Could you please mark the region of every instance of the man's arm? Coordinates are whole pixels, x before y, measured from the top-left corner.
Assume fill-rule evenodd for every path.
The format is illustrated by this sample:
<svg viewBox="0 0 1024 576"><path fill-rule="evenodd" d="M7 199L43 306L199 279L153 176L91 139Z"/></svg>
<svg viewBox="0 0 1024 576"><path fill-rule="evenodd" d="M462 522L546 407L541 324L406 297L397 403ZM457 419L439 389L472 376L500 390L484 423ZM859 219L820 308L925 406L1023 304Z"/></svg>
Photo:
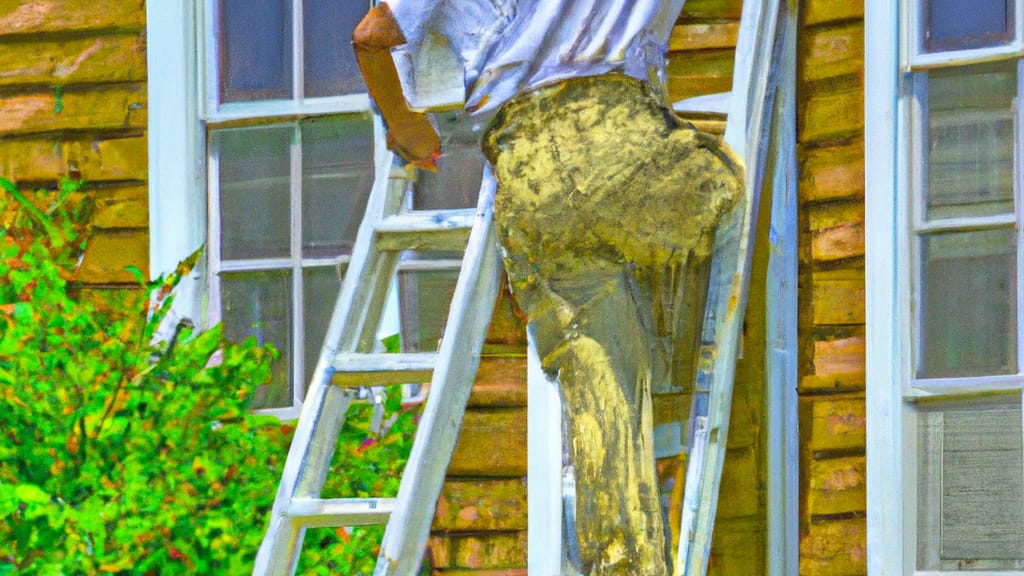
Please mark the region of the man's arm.
<svg viewBox="0 0 1024 576"><path fill-rule="evenodd" d="M436 161L440 154L440 140L425 114L411 111L407 106L390 49L406 43L406 39L387 4L382 3L370 10L354 31L352 41L358 63L369 90L388 127L387 141L388 148L399 154L403 159L419 168L436 170Z"/></svg>

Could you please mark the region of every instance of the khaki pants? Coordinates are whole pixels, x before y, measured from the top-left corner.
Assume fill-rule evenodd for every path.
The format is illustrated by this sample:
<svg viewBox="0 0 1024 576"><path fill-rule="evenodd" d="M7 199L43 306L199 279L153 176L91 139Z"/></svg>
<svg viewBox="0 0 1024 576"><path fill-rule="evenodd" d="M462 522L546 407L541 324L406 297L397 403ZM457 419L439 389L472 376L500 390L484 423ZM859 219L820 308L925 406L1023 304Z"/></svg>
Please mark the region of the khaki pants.
<svg viewBox="0 0 1024 576"><path fill-rule="evenodd" d="M498 182L495 215L513 294L532 324L543 369L558 378L566 409L572 463L576 471L577 500L576 523L580 546L580 570L586 574L666 574L669 570L653 455L651 379L665 375L666 342L671 342L672 308L661 299L660 281L691 259L707 257L719 218L741 195L740 169L716 139L685 126L660 105L646 84L622 75L571 79L513 100L503 106L485 133L483 146Z"/></svg>

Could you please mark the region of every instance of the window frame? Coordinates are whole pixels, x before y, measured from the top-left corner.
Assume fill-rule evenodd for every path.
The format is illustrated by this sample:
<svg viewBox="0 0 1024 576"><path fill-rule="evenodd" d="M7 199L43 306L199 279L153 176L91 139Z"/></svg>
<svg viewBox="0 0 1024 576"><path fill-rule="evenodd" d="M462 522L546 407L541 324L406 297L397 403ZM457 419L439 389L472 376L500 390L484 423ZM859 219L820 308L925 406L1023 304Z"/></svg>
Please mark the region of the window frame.
<svg viewBox="0 0 1024 576"><path fill-rule="evenodd" d="M1021 152L1022 114L1017 110L1014 128L1014 212L1012 216L946 219L938 223L923 222L924 140L927 118L923 96L925 83L913 75L927 70L1017 58L1017 108L1024 94L1024 5L1018 0L1013 13L1015 37L1007 46L923 54L921 43L923 3L915 0L867 0L865 4L865 187L866 312L867 494L868 575L907 574L934 576L961 572L917 570L917 481L916 411L911 404L916 399L939 396L955 400L967 393L1024 391L1024 324L1021 307L1024 254L1021 195L1024 172ZM965 378L916 378L914 363L920 332L915 326L920 303L914 284L920 282L920 233L935 230L991 229L1013 223L1016 227L1017 331L1017 374ZM1021 570L970 572L979 575L1024 574Z"/></svg>
<svg viewBox="0 0 1024 576"><path fill-rule="evenodd" d="M220 253L219 160L217 146L208 145L205 165L207 172L206 266L207 326L222 321L221 273L287 270L291 275L291 326L289 374L292 384L292 406L260 409L257 413L277 416L283 420L293 420L299 416L307 387L304 352L307 345L321 346L321 342L305 343L305 323L303 315L305 301L303 269L331 266L338 270L350 261L349 254L330 258L305 258L302 254L302 224L301 211L302 165L301 120L324 116L373 113L368 93L351 94L333 97L305 98L303 39L303 0L292 0L292 98L220 103L220 57L217 26L220 20L219 0L204 0L203 55L201 62L205 71L203 110L205 137L211 143L215 131L222 129L253 126L288 126L293 134L290 149L290 244L288 257L223 261ZM378 115L373 115L373 167L380 166L380 156L386 149L383 125ZM365 0L367 11L373 4L373 0Z"/></svg>
<svg viewBox="0 0 1024 576"><path fill-rule="evenodd" d="M190 318L205 329L221 320L219 272L281 269L276 258L221 264L216 228L219 221L216 147L208 144L215 129L263 125L286 125L301 132L300 122L307 118L372 112L370 97L365 93L303 99L302 41L293 41L293 97L289 99L220 104L216 45L218 0L182 4L147 2L148 69L161 71L149 74L149 156L150 268L153 278L173 271L178 262L205 244L204 265L198 266L181 285L171 318ZM294 277L295 266L305 264L340 266L349 260L348 255L332 258L297 258L293 249L285 269L292 271L292 312L293 338L290 371L294 382L292 406L257 411L287 420L298 417L307 383L302 372L303 330L301 277ZM373 115L374 137L373 166L379 166L386 151L383 126L378 116ZM292 140L292 204L302 200L293 193L301 180L301 159L295 164L295 156L302 153ZM293 1L292 37L302 39L302 1ZM301 218L292 218L291 233L301 232ZM366 0L368 10L374 0Z"/></svg>

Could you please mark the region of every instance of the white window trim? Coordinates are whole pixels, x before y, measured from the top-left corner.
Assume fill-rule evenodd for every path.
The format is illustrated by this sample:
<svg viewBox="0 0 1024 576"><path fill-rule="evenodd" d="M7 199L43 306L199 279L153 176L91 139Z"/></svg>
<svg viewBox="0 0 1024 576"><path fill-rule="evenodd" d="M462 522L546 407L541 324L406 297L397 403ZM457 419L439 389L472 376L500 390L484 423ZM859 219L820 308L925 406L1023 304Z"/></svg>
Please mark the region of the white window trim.
<svg viewBox="0 0 1024 576"><path fill-rule="evenodd" d="M898 575L913 566L905 566L902 461L901 391L899 338L900 330L900 311L909 303L901 302L897 285L897 210L900 147L898 137L899 2L888 0L865 0L865 167L865 268L866 302L867 530L867 564L869 576Z"/></svg>
<svg viewBox="0 0 1024 576"><path fill-rule="evenodd" d="M199 8L194 3L146 2L147 39L148 119L150 262L150 273L153 278L173 272L178 264L205 242L205 137L200 119L198 70L202 60L201 47L197 45L197 27L200 20ZM202 267L198 265L191 275L182 281L171 318L188 318L200 325L205 325L202 303Z"/></svg>

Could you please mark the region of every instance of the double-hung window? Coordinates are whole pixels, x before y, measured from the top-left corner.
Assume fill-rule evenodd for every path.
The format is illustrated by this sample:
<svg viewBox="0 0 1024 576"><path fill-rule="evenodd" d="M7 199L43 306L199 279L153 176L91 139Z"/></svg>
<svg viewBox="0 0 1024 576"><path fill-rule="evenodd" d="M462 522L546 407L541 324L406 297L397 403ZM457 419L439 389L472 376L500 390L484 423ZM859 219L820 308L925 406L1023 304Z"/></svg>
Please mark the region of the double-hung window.
<svg viewBox="0 0 1024 576"><path fill-rule="evenodd" d="M374 114L350 44L351 32L373 3L369 0L204 0L196 4L149 3L147 33L149 39L151 196L151 259L156 273L170 271L176 262L203 243L206 247L205 283L175 304L187 303L180 314L211 325L222 320L228 338L238 341L251 336L280 350L272 384L257 391L254 407L287 418L296 417L312 372L373 183L395 172L387 162L382 122ZM400 331L404 350L436 349L462 254L407 253L403 255L381 332ZM434 114L444 147L437 174L406 171L404 211L475 207L483 163L476 140L480 129L456 112Z"/></svg>
<svg viewBox="0 0 1024 576"><path fill-rule="evenodd" d="M872 573L915 574L961 573L1024 574L1024 437L1022 407L1024 376L1021 286L1022 257L1021 216L1022 167L1020 102L1024 89L1024 45L1021 0L904 0L895 13L883 2L869 2L867 107L869 331L869 534Z"/></svg>
<svg viewBox="0 0 1024 576"><path fill-rule="evenodd" d="M256 408L279 410L284 417L300 404L329 318L340 275L349 256L374 178L374 155L382 141L381 126L374 120L349 40L353 29L370 6L368 1L296 0L207 0L205 15L205 118L207 153L206 176L208 195L207 244L209 314L212 321L223 321L228 338L256 337L260 344L272 344L280 351L272 384L257 391Z"/></svg>

